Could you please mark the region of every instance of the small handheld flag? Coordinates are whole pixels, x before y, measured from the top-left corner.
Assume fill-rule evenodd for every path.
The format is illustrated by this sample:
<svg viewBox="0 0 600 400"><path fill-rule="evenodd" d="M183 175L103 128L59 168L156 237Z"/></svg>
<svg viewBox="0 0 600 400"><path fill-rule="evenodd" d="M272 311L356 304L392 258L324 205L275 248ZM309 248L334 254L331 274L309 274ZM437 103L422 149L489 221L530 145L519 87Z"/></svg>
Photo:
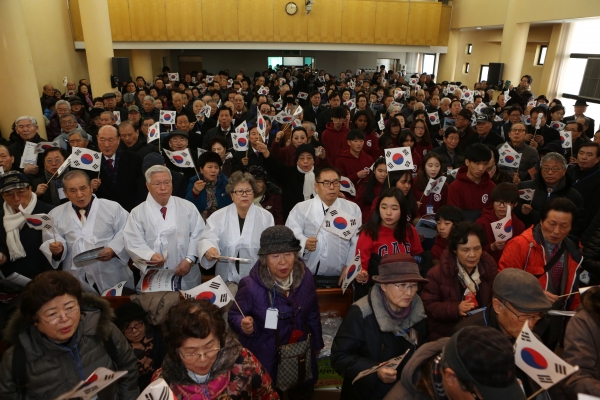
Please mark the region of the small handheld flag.
<svg viewBox="0 0 600 400"><path fill-rule="evenodd" d="M21 213L25 218L27 225L31 228L37 230L50 230L54 227L52 218L46 214L29 214L25 212L23 208L19 206Z"/></svg>
<svg viewBox="0 0 600 400"><path fill-rule="evenodd" d="M455 169L449 170L447 173L447 175L451 176L452 178L456 179L456 178L459 168L457 168Z"/></svg>
<svg viewBox="0 0 600 400"><path fill-rule="evenodd" d="M356 192L355 187L351 180L349 178L342 176L340 180L340 190L348 193L352 196L356 196Z"/></svg>
<svg viewBox="0 0 600 400"><path fill-rule="evenodd" d="M531 201L533 198L535 191L535 189L520 189L519 192L519 197L524 200L527 201Z"/></svg>
<svg viewBox="0 0 600 400"><path fill-rule="evenodd" d="M385 128L385 123L383 118L383 114L380 115L380 120L378 122L378 126L381 131L383 131Z"/></svg>
<svg viewBox="0 0 600 400"><path fill-rule="evenodd" d="M413 161L411 151L409 147L400 147L396 148L388 149L385 152L386 164L389 172L393 171L406 170L412 170L413 166Z"/></svg>
<svg viewBox="0 0 600 400"><path fill-rule="evenodd" d="M360 222L354 217L340 210L329 209L326 214L322 224L323 229L345 240L349 240L353 237L360 226Z"/></svg>
<svg viewBox="0 0 600 400"><path fill-rule="evenodd" d="M165 153L172 163L176 166L184 168L195 168L194 162L188 149L180 151L170 151L163 149Z"/></svg>
<svg viewBox="0 0 600 400"><path fill-rule="evenodd" d="M504 241L510 239L513 235L511 211L511 206L507 205L507 210L505 218L490 224L496 241Z"/></svg>
<svg viewBox="0 0 600 400"><path fill-rule="evenodd" d="M175 400L176 397L171 390L169 386L163 378L159 378L148 385L136 400Z"/></svg>
<svg viewBox="0 0 600 400"><path fill-rule="evenodd" d="M268 95L269 93L269 88L264 86L262 86L258 89L257 93L260 95Z"/></svg>
<svg viewBox="0 0 600 400"><path fill-rule="evenodd" d="M537 114L537 118L535 128L536 130L540 128L543 116L543 114L544 113L540 112Z"/></svg>
<svg viewBox="0 0 600 400"><path fill-rule="evenodd" d="M563 130L566 125L562 122L558 121L552 121L550 126L554 129L559 130L559 131Z"/></svg>
<svg viewBox="0 0 600 400"><path fill-rule="evenodd" d="M423 193L424 196L427 196L433 193L434 194L441 194L444 185L447 179L447 177L443 176L438 177L440 178L434 179L430 178L426 187Z"/></svg>
<svg viewBox="0 0 600 400"><path fill-rule="evenodd" d="M475 112L479 114L480 114L484 111L482 110L488 106L484 103L482 102L475 108Z"/></svg>
<svg viewBox="0 0 600 400"><path fill-rule="evenodd" d="M354 99L350 99L346 101L345 100L344 105L345 105L351 110L355 108L356 108L356 100Z"/></svg>
<svg viewBox="0 0 600 400"><path fill-rule="evenodd" d="M258 110L257 112L257 127L258 131L262 138L264 144L265 142L266 144L266 122L263 115Z"/></svg>
<svg viewBox="0 0 600 400"><path fill-rule="evenodd" d="M353 260L352 264L346 269L341 287L342 289L342 293L344 294L346 289L352 282L360 272L362 270L362 266L361 262L360 251Z"/></svg>
<svg viewBox="0 0 600 400"><path fill-rule="evenodd" d="M42 153L51 148L59 147L58 140L56 140L52 142L41 142L36 145L35 150L36 153Z"/></svg>
<svg viewBox="0 0 600 400"><path fill-rule="evenodd" d="M292 115L294 116L292 117L296 117L303 113L303 109L302 107L298 105L294 111Z"/></svg>
<svg viewBox="0 0 600 400"><path fill-rule="evenodd" d="M77 168L93 171L99 171L101 163L101 155L102 153L90 150L86 148L73 147L72 150L70 165Z"/></svg>
<svg viewBox="0 0 600 400"><path fill-rule="evenodd" d="M276 115L274 120L282 124L288 124L292 122L294 118L294 116L290 114L285 111L282 111Z"/></svg>
<svg viewBox="0 0 600 400"><path fill-rule="evenodd" d="M319 88L318 86L318 90L321 94L325 94L326 93L326 89L325 86L320 86Z"/></svg>
<svg viewBox="0 0 600 400"><path fill-rule="evenodd" d="M220 308L228 304L234 297L221 277L217 275L216 277L194 288L187 290L180 290L180 293L187 299L205 299Z"/></svg>
<svg viewBox="0 0 600 400"><path fill-rule="evenodd" d="M430 113L428 113L428 117L431 124L431 125L435 125L440 124L440 121L439 116L437 110L436 112Z"/></svg>
<svg viewBox="0 0 600 400"><path fill-rule="evenodd" d="M304 99L304 100L308 98L308 93L304 92L299 92L297 96L300 99Z"/></svg>
<svg viewBox="0 0 600 400"><path fill-rule="evenodd" d="M572 146L572 132L568 131L561 131L560 134L561 144L562 148L571 148Z"/></svg>
<svg viewBox="0 0 600 400"><path fill-rule="evenodd" d="M172 73L169 73L168 75L169 81L179 81L179 74L176 72Z"/></svg>
<svg viewBox="0 0 600 400"><path fill-rule="evenodd" d="M123 281L118 283L114 286L108 289L101 294L102 297L114 297L121 296L122 294L123 288L126 282L127 281Z"/></svg>
<svg viewBox="0 0 600 400"><path fill-rule="evenodd" d="M150 143L160 138L160 124L161 123L157 122L150 126L148 130L147 143Z"/></svg>
<svg viewBox="0 0 600 400"><path fill-rule="evenodd" d="M212 75L208 75L206 78L206 82L208 83L212 83L214 80L214 76Z"/></svg>
<svg viewBox="0 0 600 400"><path fill-rule="evenodd" d="M521 154L517 153L508 143L504 143L500 149L499 148L500 156L499 165L512 168L518 168L521 160Z"/></svg>
<svg viewBox="0 0 600 400"><path fill-rule="evenodd" d="M113 111L113 119L115 122L115 124L119 125L121 122L121 118L120 111Z"/></svg>
<svg viewBox="0 0 600 400"><path fill-rule="evenodd" d="M175 124L176 112L177 111L160 110L160 115L159 122L162 124L171 124L171 125Z"/></svg>
<svg viewBox="0 0 600 400"><path fill-rule="evenodd" d="M232 142L233 146L236 151L245 151L249 149L248 129L246 121L245 121L237 127L236 127L235 131L232 135Z"/></svg>

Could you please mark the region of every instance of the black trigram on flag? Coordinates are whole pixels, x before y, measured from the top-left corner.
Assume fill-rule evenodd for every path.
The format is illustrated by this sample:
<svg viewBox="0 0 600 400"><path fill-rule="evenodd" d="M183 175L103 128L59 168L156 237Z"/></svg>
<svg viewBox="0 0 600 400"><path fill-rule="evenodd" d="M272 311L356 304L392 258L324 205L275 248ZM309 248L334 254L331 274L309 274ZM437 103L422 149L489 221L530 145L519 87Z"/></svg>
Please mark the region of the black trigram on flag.
<svg viewBox="0 0 600 400"><path fill-rule="evenodd" d="M554 383L551 377L547 375L537 375L540 383L547 383L552 384Z"/></svg>
<svg viewBox="0 0 600 400"><path fill-rule="evenodd" d="M395 168L394 167L394 164L390 162L386 165L391 169Z"/></svg>
<svg viewBox="0 0 600 400"><path fill-rule="evenodd" d="M105 375L104 379L105 381L110 380L112 380L114 376L114 374L109 374Z"/></svg>
<svg viewBox="0 0 600 400"><path fill-rule="evenodd" d="M228 301L228 297L226 293L222 294L221 293L220 302L226 302Z"/></svg>
<svg viewBox="0 0 600 400"><path fill-rule="evenodd" d="M562 375L566 375L566 368L565 366L561 364L556 364L555 362L555 372Z"/></svg>
<svg viewBox="0 0 600 400"><path fill-rule="evenodd" d="M346 237L350 235L351 235L351 231L349 230L347 230L343 232L344 237Z"/></svg>
<svg viewBox="0 0 600 400"><path fill-rule="evenodd" d="M325 222L325 227L331 227L331 221L327 220Z"/></svg>
<svg viewBox="0 0 600 400"><path fill-rule="evenodd" d="M405 166L408 167L411 165L411 162L407 160L405 163Z"/></svg>
<svg viewBox="0 0 600 400"><path fill-rule="evenodd" d="M77 156L78 156L83 152L79 149L77 150L73 153Z"/></svg>
<svg viewBox="0 0 600 400"><path fill-rule="evenodd" d="M44 215L40 217L42 219L46 221L49 221L50 219L50 217L46 215Z"/></svg>
<svg viewBox="0 0 600 400"><path fill-rule="evenodd" d="M332 210L331 212L330 210L330 215L333 216L337 215L338 214L337 210Z"/></svg>
<svg viewBox="0 0 600 400"><path fill-rule="evenodd" d="M94 169L98 169L99 167L99 165L97 164L95 164L91 167Z"/></svg>
<svg viewBox="0 0 600 400"><path fill-rule="evenodd" d="M357 224L356 219L350 219L350 224L351 226L355 226Z"/></svg>
<svg viewBox="0 0 600 400"><path fill-rule="evenodd" d="M387 151L386 153L386 157L390 157L392 153L390 152L392 151Z"/></svg>
<svg viewBox="0 0 600 400"><path fill-rule="evenodd" d="M521 332L521 338L522 340L527 342L531 342L530 336L529 333L525 332Z"/></svg>
<svg viewBox="0 0 600 400"><path fill-rule="evenodd" d="M220 288L221 284L218 282L211 282L209 286L211 288L215 290L218 290Z"/></svg>
<svg viewBox="0 0 600 400"><path fill-rule="evenodd" d="M73 163L75 166L79 166L80 164L78 160L74 160Z"/></svg>
<svg viewBox="0 0 600 400"><path fill-rule="evenodd" d="M499 236L498 237L502 240L506 238L506 235L505 235L501 233L497 235Z"/></svg>
<svg viewBox="0 0 600 400"><path fill-rule="evenodd" d="M43 226L44 229L49 230L52 228L52 225L46 224Z"/></svg>
<svg viewBox="0 0 600 400"><path fill-rule="evenodd" d="M97 160L100 158L98 154L99 153L94 153L93 157Z"/></svg>
<svg viewBox="0 0 600 400"><path fill-rule="evenodd" d="M406 156L408 156L410 153L409 152L405 147L402 151L402 153Z"/></svg>
<svg viewBox="0 0 600 400"><path fill-rule="evenodd" d="M497 223L495 229L497 229L497 230L502 228L502 223L498 223L498 225Z"/></svg>

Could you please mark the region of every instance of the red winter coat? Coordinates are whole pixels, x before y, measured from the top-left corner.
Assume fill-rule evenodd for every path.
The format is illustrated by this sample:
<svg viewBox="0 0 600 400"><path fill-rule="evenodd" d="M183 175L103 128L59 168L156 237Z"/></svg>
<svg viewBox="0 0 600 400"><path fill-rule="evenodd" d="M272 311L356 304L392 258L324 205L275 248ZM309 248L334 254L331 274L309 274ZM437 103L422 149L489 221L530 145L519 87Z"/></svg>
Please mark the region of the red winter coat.
<svg viewBox="0 0 600 400"><path fill-rule="evenodd" d="M417 189L417 181L416 177L413 181L413 193L416 200L421 202L421 206L418 208L419 214L422 216L427 214L427 207L432 204L433 208L433 213L437 212L439 208L447 203L448 193L448 184L444 182L444 185L440 194L430 194L427 196L423 196L424 190Z"/></svg>
<svg viewBox="0 0 600 400"><path fill-rule="evenodd" d="M363 180L356 190L356 195L353 201L360 207L362 214L362 222L364 223L368 222L373 212L371 208L373 205L377 203L379 195L381 191L383 184L376 180L373 191L375 195L373 199L371 204L366 204L364 200L365 194L366 194L367 182Z"/></svg>
<svg viewBox="0 0 600 400"><path fill-rule="evenodd" d="M382 152L380 148L378 143L379 139L375 131L370 133L365 133L365 135L363 151L370 156L373 160L377 160L378 158L382 156Z"/></svg>
<svg viewBox="0 0 600 400"><path fill-rule="evenodd" d="M359 178L357 173L365 169L369 169L373 163L373 159L362 150L357 158L353 155L352 155L349 148L340 151L337 156L335 163L336 168L340 170L341 174L351 180L355 186L358 185Z"/></svg>
<svg viewBox="0 0 600 400"><path fill-rule="evenodd" d="M476 183L467 177L467 165L459 168L456 178L449 186L447 204L456 206L462 210L465 218L470 221L474 221L480 216L481 212L484 208L491 207L492 203L489 199L491 192L495 185L490 179L488 174L484 173L479 184Z"/></svg>
<svg viewBox="0 0 600 400"><path fill-rule="evenodd" d="M436 260L440 260L441 256L445 250L447 246L447 239L442 238L439 234L436 237L435 242L432 248L431 249L431 254L433 259Z"/></svg>
<svg viewBox="0 0 600 400"><path fill-rule="evenodd" d="M426 145L422 143L424 142L416 142L414 146L414 151L418 154L420 155L421 159L430 151L434 148L432 144Z"/></svg>
<svg viewBox="0 0 600 400"><path fill-rule="evenodd" d="M458 268L455 254L446 249L442 255L439 264L428 271L427 276L428 281L421 294L421 298L424 304L427 316L429 340L433 341L450 335L453 327L464 317L460 317L458 305L464 300L464 289L461 289L458 277ZM487 307L491 305L493 293L492 286L498 271L497 264L489 254L483 252L478 266L481 282L479 286L478 295L480 299L479 307Z"/></svg>
<svg viewBox="0 0 600 400"><path fill-rule="evenodd" d="M340 150L344 149L349 147L347 143L347 135L349 131L347 125L343 125L341 129L337 132L333 127L333 122L329 122L326 126L327 129L321 134L321 141L326 150L329 161L331 165L335 165L336 159Z"/></svg>
<svg viewBox="0 0 600 400"><path fill-rule="evenodd" d="M492 228L491 223L498 221L499 219L492 208L488 208L483 210L481 217L475 221L475 222L483 227L486 235L486 245L483 249L492 256L497 263L499 263L503 250L492 251L490 245L496 241ZM512 238L510 240L522 234L525 229L523 222L519 220L515 213L511 212L512 224Z"/></svg>
<svg viewBox="0 0 600 400"><path fill-rule="evenodd" d="M508 242L504 250L498 266L499 271L508 268L517 268L522 269L532 274L537 277L543 289L549 291L548 284L548 273L544 273L544 267L548 261L542 244L542 236L538 225L531 227L520 235ZM568 270L568 276L565 289L562 294L577 292L578 288L578 276L581 271L577 268L581 260L580 250L577 245L566 237L565 242L567 246L565 253L568 258L567 266ZM574 295L562 298L566 299L563 309L576 310L580 303L580 297L578 292Z"/></svg>

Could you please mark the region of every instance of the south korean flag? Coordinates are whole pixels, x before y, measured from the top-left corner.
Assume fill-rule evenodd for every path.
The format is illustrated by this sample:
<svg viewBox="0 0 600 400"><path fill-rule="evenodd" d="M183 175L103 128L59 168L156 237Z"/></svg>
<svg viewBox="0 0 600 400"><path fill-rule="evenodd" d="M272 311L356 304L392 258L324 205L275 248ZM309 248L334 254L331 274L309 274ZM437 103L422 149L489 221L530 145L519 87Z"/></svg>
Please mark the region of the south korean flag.
<svg viewBox="0 0 600 400"><path fill-rule="evenodd" d="M513 168L518 168L521 160L521 154L517 153L508 143L504 143L500 149L499 148L500 156L499 165L501 166Z"/></svg>
<svg viewBox="0 0 600 400"><path fill-rule="evenodd" d="M519 191L519 197L522 199L526 201L531 201L533 198L535 191L535 189L522 189L520 190Z"/></svg>
<svg viewBox="0 0 600 400"><path fill-rule="evenodd" d="M194 168L194 162L190 154L188 149L180 151L170 151L163 149L165 153L170 160L175 166L185 168Z"/></svg>
<svg viewBox="0 0 600 400"><path fill-rule="evenodd" d="M360 251L354 259L352 263L345 271L343 277L343 281L341 286L343 295L348 287L357 276L361 272L362 268L360 253Z"/></svg>
<svg viewBox="0 0 600 400"><path fill-rule="evenodd" d="M561 144L562 148L571 148L572 146L572 133L569 131L561 131L560 134Z"/></svg>
<svg viewBox="0 0 600 400"><path fill-rule="evenodd" d="M411 151L409 147L399 147L386 150L385 154L387 169L389 172L403 170L413 170L413 161Z"/></svg>
<svg viewBox="0 0 600 400"><path fill-rule="evenodd" d="M326 212L322 225L323 229L345 240L351 240L356 233L361 224L361 221L351 215L340 210L330 209Z"/></svg>
<svg viewBox="0 0 600 400"><path fill-rule="evenodd" d="M435 125L440 124L440 121L438 111L432 113L428 113L428 117L431 125Z"/></svg>
<svg viewBox="0 0 600 400"><path fill-rule="evenodd" d="M214 304L220 308L228 304L234 297L231 293L221 277L217 275L216 277L194 288L187 290L181 290L180 293L187 299L192 299L199 300L203 299L208 300L210 304Z"/></svg>

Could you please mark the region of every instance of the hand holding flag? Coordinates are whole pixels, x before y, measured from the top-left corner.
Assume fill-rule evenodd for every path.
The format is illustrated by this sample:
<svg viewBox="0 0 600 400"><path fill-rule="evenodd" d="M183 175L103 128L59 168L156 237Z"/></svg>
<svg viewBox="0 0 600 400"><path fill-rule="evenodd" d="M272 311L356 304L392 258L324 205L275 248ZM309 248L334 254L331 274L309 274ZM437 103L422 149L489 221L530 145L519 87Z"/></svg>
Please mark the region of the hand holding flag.
<svg viewBox="0 0 600 400"><path fill-rule="evenodd" d="M436 194L441 194L444 185L448 177L444 176L440 176L439 178L435 179L430 178L426 187L423 193L424 196L427 196L431 194L431 193Z"/></svg>

